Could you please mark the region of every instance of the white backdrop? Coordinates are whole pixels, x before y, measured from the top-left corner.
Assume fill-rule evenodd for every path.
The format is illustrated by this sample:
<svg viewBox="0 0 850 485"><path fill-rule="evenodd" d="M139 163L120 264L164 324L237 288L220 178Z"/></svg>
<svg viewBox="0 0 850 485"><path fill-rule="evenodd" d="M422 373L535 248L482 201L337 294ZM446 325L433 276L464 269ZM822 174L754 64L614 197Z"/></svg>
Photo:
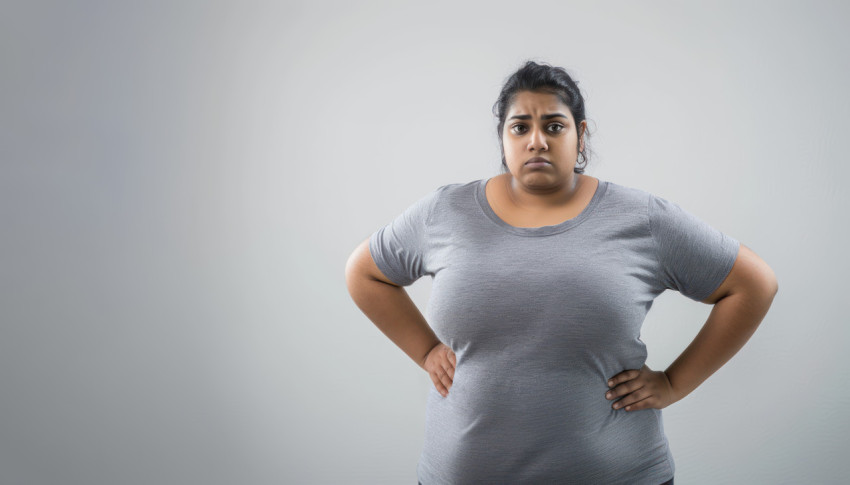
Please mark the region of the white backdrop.
<svg viewBox="0 0 850 485"><path fill-rule="evenodd" d="M500 164L492 107L503 80L528 58L568 68L585 93L595 155L586 173L668 198L755 250L777 273L780 289L769 314L745 348L692 394L664 411L665 427L677 465L676 484L763 484L840 483L850 474L848 322L844 302L847 239L850 65L846 2L418 2L70 2L5 1L0 12L0 319L0 484L415 484L429 378L360 312L345 289L344 264L356 245L423 195L441 185L494 176ZM686 347L711 309L668 290L656 301L643 328L651 368L664 368ZM430 294L430 277L407 289L424 312Z"/></svg>

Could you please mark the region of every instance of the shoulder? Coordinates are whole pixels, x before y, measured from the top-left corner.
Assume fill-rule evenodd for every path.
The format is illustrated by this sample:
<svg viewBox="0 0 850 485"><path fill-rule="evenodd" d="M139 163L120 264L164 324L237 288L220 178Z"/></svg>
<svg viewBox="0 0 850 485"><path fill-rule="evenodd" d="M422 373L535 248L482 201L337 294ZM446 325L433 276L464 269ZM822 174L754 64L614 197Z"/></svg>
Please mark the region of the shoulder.
<svg viewBox="0 0 850 485"><path fill-rule="evenodd" d="M475 185L478 181L463 183L451 183L439 186L421 194L415 200L414 205L417 205L430 208L447 199L460 197L468 193L474 193Z"/></svg>
<svg viewBox="0 0 850 485"><path fill-rule="evenodd" d="M482 179L478 179L472 181L451 183L440 186L433 190L428 196L433 199L433 207L437 210L454 208L452 209L468 210L471 205L476 199L479 185L486 181Z"/></svg>
<svg viewBox="0 0 850 485"><path fill-rule="evenodd" d="M626 210L630 208L643 213L652 218L657 218L674 215L689 214L685 209L681 207L678 203L643 189L619 184L609 181L607 184L606 198L610 205L622 210Z"/></svg>
<svg viewBox="0 0 850 485"><path fill-rule="evenodd" d="M485 181L482 179L477 179L472 181L451 183L440 186L433 191L443 197L452 197L463 196L475 192L479 184Z"/></svg>
<svg viewBox="0 0 850 485"><path fill-rule="evenodd" d="M609 181L600 180L600 190L604 184L603 210L615 213L628 213L648 217L649 204L651 199L655 197L651 192L638 188L624 185Z"/></svg>
<svg viewBox="0 0 850 485"><path fill-rule="evenodd" d="M610 181L604 182L608 185L607 192L609 196L625 201L631 201L639 203L645 203L648 198L649 197L654 195L649 192L642 189L630 186L622 185L618 183Z"/></svg>
<svg viewBox="0 0 850 485"><path fill-rule="evenodd" d="M451 183L439 186L415 197L405 210L400 217L410 221L417 219L423 221L426 225L431 223L434 213L444 214L453 209L457 209L464 205L468 205L470 201L474 200L476 187L480 180L462 183Z"/></svg>

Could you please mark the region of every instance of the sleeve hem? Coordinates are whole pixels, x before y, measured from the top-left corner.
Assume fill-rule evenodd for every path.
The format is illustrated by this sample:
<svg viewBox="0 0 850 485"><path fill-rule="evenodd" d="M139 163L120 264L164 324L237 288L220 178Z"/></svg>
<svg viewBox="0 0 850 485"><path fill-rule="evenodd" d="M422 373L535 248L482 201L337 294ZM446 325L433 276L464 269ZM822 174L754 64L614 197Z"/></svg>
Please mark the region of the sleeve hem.
<svg viewBox="0 0 850 485"><path fill-rule="evenodd" d="M404 278L398 278L398 276L392 268L386 265L383 259L380 255L380 251L375 251L376 244L376 240L383 229L381 229L373 233L370 237L369 248L370 254L378 269L382 272L384 276L398 286L407 286L413 282L401 283L405 281Z"/></svg>
<svg viewBox="0 0 850 485"><path fill-rule="evenodd" d="M722 275L717 284L712 286L705 294L697 294L693 295L693 299L701 302L710 296L715 291L716 291L729 275L740 251L740 242L733 238L726 236L729 239L734 243L735 250L728 256L726 261L724 262L723 271L718 274Z"/></svg>

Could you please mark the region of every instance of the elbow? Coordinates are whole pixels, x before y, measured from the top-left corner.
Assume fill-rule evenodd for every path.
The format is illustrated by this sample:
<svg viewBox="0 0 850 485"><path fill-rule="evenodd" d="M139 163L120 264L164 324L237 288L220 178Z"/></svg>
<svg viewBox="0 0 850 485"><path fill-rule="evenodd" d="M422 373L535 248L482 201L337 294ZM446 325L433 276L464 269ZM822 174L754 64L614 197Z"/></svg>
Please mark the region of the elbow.
<svg viewBox="0 0 850 485"><path fill-rule="evenodd" d="M769 305L771 304L779 291L779 282L776 278L776 276L770 268L768 268L764 275L752 284L749 294L756 298L760 298L765 301Z"/></svg>
<svg viewBox="0 0 850 485"><path fill-rule="evenodd" d="M770 295L771 299L772 300L778 292L778 279L773 269L766 265L763 277L763 282L762 284L765 292Z"/></svg>
<svg viewBox="0 0 850 485"><path fill-rule="evenodd" d="M747 294L757 306L761 307L764 314L768 312L773 303L775 297L778 292L778 280L772 270L768 267L763 276L753 283L750 290Z"/></svg>
<svg viewBox="0 0 850 485"><path fill-rule="evenodd" d="M778 292L778 279L773 269L768 264L761 260L759 260L754 269L750 274L749 280L750 292L768 300L772 301L775 296Z"/></svg>
<svg viewBox="0 0 850 485"><path fill-rule="evenodd" d="M755 304L760 307L764 308L765 313L771 305L778 291L778 280L773 270L766 264L759 265L758 271L753 271L740 281L740 285L734 288L727 296L736 295Z"/></svg>
<svg viewBox="0 0 850 485"><path fill-rule="evenodd" d="M359 257L360 255L360 246L351 253L346 261L344 271L344 277L346 284L350 291L353 284L357 282L362 273L363 267Z"/></svg>
<svg viewBox="0 0 850 485"><path fill-rule="evenodd" d="M362 271L362 267L359 263L357 256L357 251L355 250L349 257L346 262L344 272L344 278L349 291L351 291L353 286L359 281Z"/></svg>

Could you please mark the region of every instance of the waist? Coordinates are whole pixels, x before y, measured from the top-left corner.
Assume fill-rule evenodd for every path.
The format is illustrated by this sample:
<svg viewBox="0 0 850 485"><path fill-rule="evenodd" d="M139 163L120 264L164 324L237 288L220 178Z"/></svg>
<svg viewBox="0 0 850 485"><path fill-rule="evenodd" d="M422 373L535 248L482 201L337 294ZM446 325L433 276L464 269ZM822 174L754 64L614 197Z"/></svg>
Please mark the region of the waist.
<svg viewBox="0 0 850 485"><path fill-rule="evenodd" d="M548 381L543 378L519 384L504 383L496 386L486 380L455 382L445 399L434 388L430 391L427 404L424 446L421 459L422 466L434 468L452 478L438 483L530 483L563 482L558 477L579 477L587 483L616 483L617 477L637 477L642 474L662 482L672 474L671 456L663 429L660 410L650 409L635 411L614 410L604 395L607 386L598 389L583 382Z"/></svg>

